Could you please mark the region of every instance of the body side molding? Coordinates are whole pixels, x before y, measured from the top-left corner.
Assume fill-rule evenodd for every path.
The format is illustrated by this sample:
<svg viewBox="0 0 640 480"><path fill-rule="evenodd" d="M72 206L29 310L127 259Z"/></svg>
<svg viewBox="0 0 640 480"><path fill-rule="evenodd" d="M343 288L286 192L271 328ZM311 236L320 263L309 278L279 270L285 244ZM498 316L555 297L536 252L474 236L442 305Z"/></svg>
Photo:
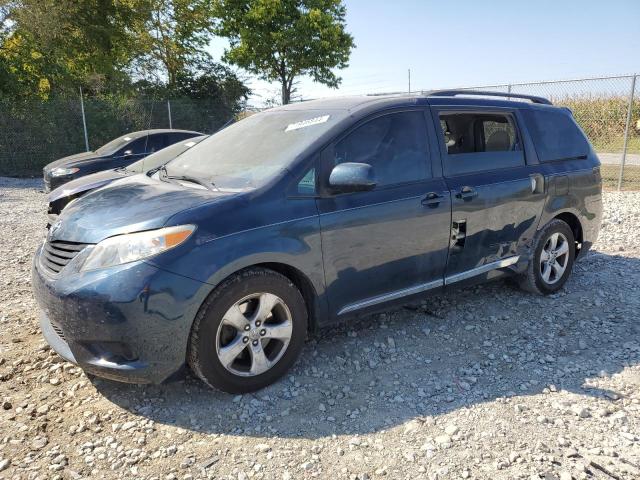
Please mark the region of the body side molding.
<svg viewBox="0 0 640 480"><path fill-rule="evenodd" d="M510 266L518 262L520 256L513 256L493 262L456 274L446 277L443 284L447 285L473 277L493 270Z"/></svg>
<svg viewBox="0 0 640 480"><path fill-rule="evenodd" d="M444 280L437 280L418 285L408 288L372 297L344 306L337 314L341 315L352 312L392 300L419 293L467 279L493 270L510 266L518 262L520 256L513 256L497 261L457 274L446 277Z"/></svg>

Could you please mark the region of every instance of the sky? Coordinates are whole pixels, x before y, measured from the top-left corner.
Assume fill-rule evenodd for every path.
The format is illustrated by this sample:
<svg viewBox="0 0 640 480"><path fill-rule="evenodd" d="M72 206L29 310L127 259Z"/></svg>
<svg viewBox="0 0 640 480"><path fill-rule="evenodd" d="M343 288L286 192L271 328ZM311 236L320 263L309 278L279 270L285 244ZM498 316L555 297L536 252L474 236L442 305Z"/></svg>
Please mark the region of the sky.
<svg viewBox="0 0 640 480"><path fill-rule="evenodd" d="M303 77L298 86L298 94L304 99L341 95L408 91L408 69L411 69L411 90L486 85L640 73L640 0L482 0L345 0L347 11L346 24L356 43L348 67L337 73L343 78L339 89L330 89ZM249 102L258 106L279 95L279 86L245 76L254 93ZM220 58L228 44L224 39L214 38L209 48L214 58Z"/></svg>

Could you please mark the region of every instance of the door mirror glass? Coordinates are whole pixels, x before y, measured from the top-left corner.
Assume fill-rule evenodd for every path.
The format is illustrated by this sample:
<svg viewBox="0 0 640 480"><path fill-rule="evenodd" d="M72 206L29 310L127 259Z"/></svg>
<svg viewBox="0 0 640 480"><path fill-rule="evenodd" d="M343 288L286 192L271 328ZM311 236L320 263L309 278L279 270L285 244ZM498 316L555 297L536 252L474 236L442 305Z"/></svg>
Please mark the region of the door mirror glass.
<svg viewBox="0 0 640 480"><path fill-rule="evenodd" d="M345 162L335 166L331 172L329 179L329 184L330 188L333 193L346 193L372 190L376 185L373 167L366 163Z"/></svg>

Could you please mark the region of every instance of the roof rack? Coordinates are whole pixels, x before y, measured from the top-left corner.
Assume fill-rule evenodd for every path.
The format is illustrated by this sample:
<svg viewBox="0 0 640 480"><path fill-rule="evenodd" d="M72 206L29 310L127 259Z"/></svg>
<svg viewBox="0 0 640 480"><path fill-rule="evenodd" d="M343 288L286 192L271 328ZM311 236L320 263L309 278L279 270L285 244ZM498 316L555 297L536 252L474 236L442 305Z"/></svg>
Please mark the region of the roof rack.
<svg viewBox="0 0 640 480"><path fill-rule="evenodd" d="M427 95L432 96L458 96L462 95L477 96L485 96L500 97L525 99L529 100L533 103L551 105L553 103L544 97L522 94L518 94L507 92L477 91L479 90L440 90L431 92Z"/></svg>

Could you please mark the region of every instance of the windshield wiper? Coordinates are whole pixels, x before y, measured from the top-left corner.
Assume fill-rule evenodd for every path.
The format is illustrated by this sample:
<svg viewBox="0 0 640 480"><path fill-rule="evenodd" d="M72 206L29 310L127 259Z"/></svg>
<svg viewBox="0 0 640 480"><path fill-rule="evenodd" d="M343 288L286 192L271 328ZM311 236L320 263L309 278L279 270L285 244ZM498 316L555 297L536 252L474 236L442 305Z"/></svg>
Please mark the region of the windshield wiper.
<svg viewBox="0 0 640 480"><path fill-rule="evenodd" d="M183 181L195 183L209 190L213 191L214 189L220 191L213 182L208 182L196 177L185 175L172 176L168 175L165 164L158 168L158 170L160 173L161 177L168 180Z"/></svg>

